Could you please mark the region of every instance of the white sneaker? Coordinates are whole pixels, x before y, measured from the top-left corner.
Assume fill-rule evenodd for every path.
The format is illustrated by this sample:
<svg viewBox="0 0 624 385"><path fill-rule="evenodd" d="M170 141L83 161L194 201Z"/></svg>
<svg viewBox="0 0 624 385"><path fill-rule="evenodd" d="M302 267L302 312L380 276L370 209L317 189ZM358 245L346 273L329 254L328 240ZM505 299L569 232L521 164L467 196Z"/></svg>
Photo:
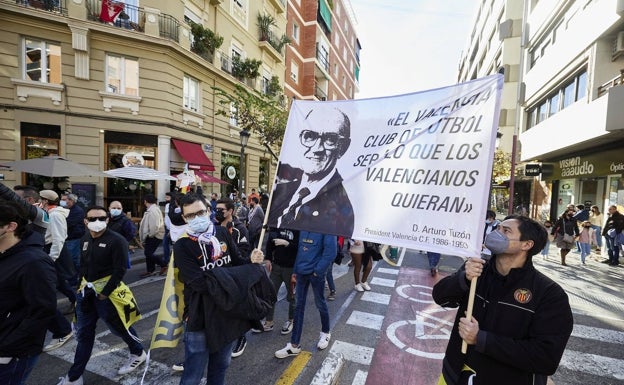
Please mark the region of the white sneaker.
<svg viewBox="0 0 624 385"><path fill-rule="evenodd" d="M284 335L291 333L294 325L293 320L288 320L284 322L284 323L281 330L281 334Z"/></svg>
<svg viewBox="0 0 624 385"><path fill-rule="evenodd" d="M57 339L53 339L50 343L43 348L43 352L47 352L58 348L64 345L73 335L73 331L72 330L69 334L63 337Z"/></svg>
<svg viewBox="0 0 624 385"><path fill-rule="evenodd" d="M355 285L354 289L359 292L363 292L364 290L364 289L361 283L359 283Z"/></svg>
<svg viewBox="0 0 624 385"><path fill-rule="evenodd" d="M331 339L331 335L332 334L328 333L321 332L320 335L319 341L317 345L318 349L322 350L328 347L330 339Z"/></svg>
<svg viewBox="0 0 624 385"><path fill-rule="evenodd" d="M173 365L172 366L172 370L178 372L184 371L184 363L182 362L178 363L177 363Z"/></svg>
<svg viewBox="0 0 624 385"><path fill-rule="evenodd" d="M275 352L275 357L278 358L285 358L290 356L294 356L298 355L301 351L301 347L293 347L291 343L289 342L284 348L279 350Z"/></svg>
<svg viewBox="0 0 624 385"><path fill-rule="evenodd" d="M143 351L140 356L134 355L135 354L130 354L129 358L126 364L119 369L118 372L119 375L124 375L129 373L133 371L141 364L145 361L147 356L145 352L146 351Z"/></svg>
<svg viewBox="0 0 624 385"><path fill-rule="evenodd" d="M77 379L73 381L70 381L68 377L68 375L67 375L64 377L60 378L60 382L56 385L83 385L83 377L81 376Z"/></svg>
<svg viewBox="0 0 624 385"><path fill-rule="evenodd" d="M367 282L363 282L362 281L361 286L365 291L370 291L371 289L371 288L368 284Z"/></svg>

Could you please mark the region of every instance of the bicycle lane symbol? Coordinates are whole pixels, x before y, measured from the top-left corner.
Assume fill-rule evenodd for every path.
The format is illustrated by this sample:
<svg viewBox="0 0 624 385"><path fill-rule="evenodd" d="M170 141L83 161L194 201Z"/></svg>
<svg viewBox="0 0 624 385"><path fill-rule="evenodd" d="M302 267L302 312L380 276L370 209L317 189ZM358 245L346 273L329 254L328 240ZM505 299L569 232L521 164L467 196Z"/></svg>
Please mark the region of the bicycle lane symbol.
<svg viewBox="0 0 624 385"><path fill-rule="evenodd" d="M447 343L454 324L455 309L448 310L440 307L432 307L416 312L415 320L400 320L389 325L386 330L386 334L390 341L400 349L408 353L425 358L442 360L444 356ZM435 304L431 296L432 287L413 284L400 285L395 289L398 295L410 301L428 306ZM453 313L453 317L449 321L448 312ZM439 313L447 313L443 319ZM412 346L415 341L419 348Z"/></svg>

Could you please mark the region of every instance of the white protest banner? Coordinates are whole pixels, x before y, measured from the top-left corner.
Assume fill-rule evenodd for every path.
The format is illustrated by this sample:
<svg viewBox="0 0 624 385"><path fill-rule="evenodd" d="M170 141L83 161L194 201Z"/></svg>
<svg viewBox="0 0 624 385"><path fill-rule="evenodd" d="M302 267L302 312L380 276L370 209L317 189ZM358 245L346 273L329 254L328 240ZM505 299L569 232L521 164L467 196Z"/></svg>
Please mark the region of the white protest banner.
<svg viewBox="0 0 624 385"><path fill-rule="evenodd" d="M491 181L492 165L503 81L502 74L487 77L447 87L404 95L372 99L320 102L295 100L292 105L279 161L279 165L267 222L269 226L328 233L379 243L463 256L480 256L483 230Z"/></svg>

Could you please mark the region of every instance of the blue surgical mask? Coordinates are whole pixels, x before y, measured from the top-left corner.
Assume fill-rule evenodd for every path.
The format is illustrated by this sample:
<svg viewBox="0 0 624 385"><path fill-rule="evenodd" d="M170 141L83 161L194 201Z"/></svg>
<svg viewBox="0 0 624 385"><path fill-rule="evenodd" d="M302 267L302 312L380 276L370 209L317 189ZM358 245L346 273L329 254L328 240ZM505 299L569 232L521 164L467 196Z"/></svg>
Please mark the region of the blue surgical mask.
<svg viewBox="0 0 624 385"><path fill-rule="evenodd" d="M122 214L122 210L120 209L110 209L110 213L112 217L114 217L118 216Z"/></svg>
<svg viewBox="0 0 624 385"><path fill-rule="evenodd" d="M65 207L67 206L67 202L62 200L59 202L59 203L61 207Z"/></svg>
<svg viewBox="0 0 624 385"><path fill-rule="evenodd" d="M502 254L508 249L510 241L504 234L499 231L493 231L486 235L484 242L485 247L489 249L493 254Z"/></svg>
<svg viewBox="0 0 624 385"><path fill-rule="evenodd" d="M205 216L197 216L191 220L187 222L188 226L189 229L194 233L202 233L208 229L210 223L210 219L208 216L204 215Z"/></svg>

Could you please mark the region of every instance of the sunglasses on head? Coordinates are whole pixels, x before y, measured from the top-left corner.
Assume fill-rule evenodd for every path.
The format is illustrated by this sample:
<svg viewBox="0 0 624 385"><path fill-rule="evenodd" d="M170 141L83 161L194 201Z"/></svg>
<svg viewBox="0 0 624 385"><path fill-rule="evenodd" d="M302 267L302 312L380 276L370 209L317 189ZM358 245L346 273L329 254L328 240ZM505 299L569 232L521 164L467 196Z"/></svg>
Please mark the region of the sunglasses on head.
<svg viewBox="0 0 624 385"><path fill-rule="evenodd" d="M87 221L91 222L100 221L105 221L109 218L106 216L100 216L96 217L86 217Z"/></svg>

